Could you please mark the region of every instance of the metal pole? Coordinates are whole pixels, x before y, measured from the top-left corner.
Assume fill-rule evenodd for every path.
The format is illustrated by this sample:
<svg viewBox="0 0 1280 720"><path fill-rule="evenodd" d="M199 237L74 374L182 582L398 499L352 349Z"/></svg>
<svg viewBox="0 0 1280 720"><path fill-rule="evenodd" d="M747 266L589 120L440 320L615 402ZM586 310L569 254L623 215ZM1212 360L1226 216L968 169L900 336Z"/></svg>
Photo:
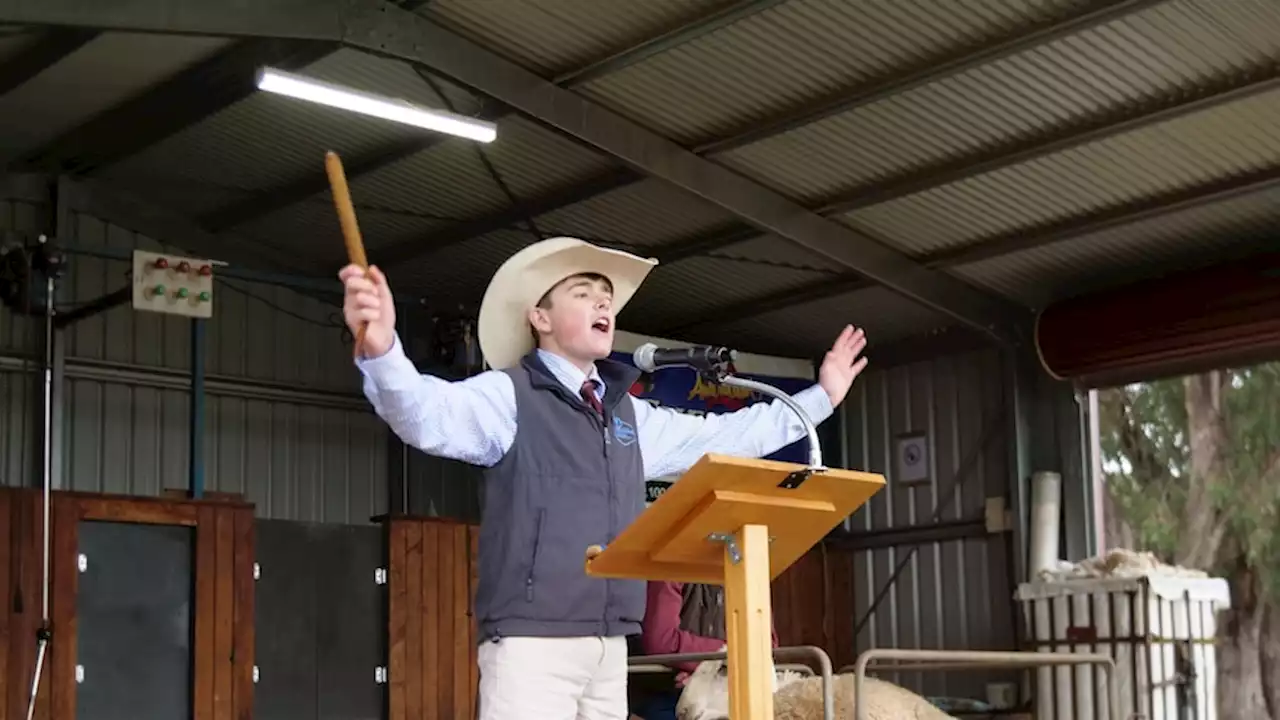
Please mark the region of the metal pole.
<svg viewBox="0 0 1280 720"><path fill-rule="evenodd" d="M733 375L726 375L721 381L722 383L760 392L776 398L785 404L798 416L805 428L809 445L809 469L820 470L824 469L820 442L817 434L816 427L803 408L790 396L779 389L767 384Z"/></svg>
<svg viewBox="0 0 1280 720"><path fill-rule="evenodd" d="M886 665L896 672L907 672L916 669L998 669L1002 668L1017 669L1071 665L1098 665L1102 667L1108 694L1109 718L1118 718L1118 699L1115 686L1115 661L1110 656L1098 653L1068 653L1013 651L960 651L892 649L884 648L864 651L857 659L854 666L855 675L854 720L865 720L864 689L867 666L875 659L906 661Z"/></svg>
<svg viewBox="0 0 1280 720"><path fill-rule="evenodd" d="M194 317L191 321L191 378L189 460L189 488L193 499L203 498L205 483L203 461L204 414L205 394L205 320Z"/></svg>
<svg viewBox="0 0 1280 720"><path fill-rule="evenodd" d="M38 695L44 662L52 635L49 618L50 590L50 515L53 455L52 450L52 390L54 367L54 328L55 278L61 267L61 259L47 244L47 237L41 236L43 258L41 264L46 275L45 292L45 339L43 377L43 409L42 556L42 621L37 633L37 652L28 705L27 720L32 720Z"/></svg>

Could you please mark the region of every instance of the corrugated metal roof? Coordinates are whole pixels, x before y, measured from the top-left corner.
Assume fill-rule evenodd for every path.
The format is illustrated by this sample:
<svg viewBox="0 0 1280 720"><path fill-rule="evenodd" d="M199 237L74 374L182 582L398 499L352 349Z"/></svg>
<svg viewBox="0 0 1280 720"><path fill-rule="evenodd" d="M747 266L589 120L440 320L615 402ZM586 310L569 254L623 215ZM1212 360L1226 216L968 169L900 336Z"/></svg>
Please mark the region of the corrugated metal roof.
<svg viewBox="0 0 1280 720"><path fill-rule="evenodd" d="M874 287L818 301L791 307L724 324L714 329L700 329L697 337L684 339L695 342L720 343L736 347L767 347L777 352L792 356L817 355L827 350L845 324L851 323L865 329L869 341L881 346L949 324L947 319L914 302L881 287ZM769 295L769 289L749 296Z"/></svg>
<svg viewBox="0 0 1280 720"><path fill-rule="evenodd" d="M1280 89L1112 138L934 190L858 211L852 215L852 223L894 240L894 244L913 253L925 253L978 242L984 237L1088 212L1176 189L1194 186L1242 171L1280 163L1280 127L1273 122L1280 110Z"/></svg>
<svg viewBox="0 0 1280 720"><path fill-rule="evenodd" d="M718 159L726 164L813 204L841 191L879 181L910 169L919 168L1072 123L1099 111L1196 86L1207 79L1273 63L1280 52L1280 3L1258 0L1221 3L1214 0L1171 0L1146 11L956 75L882 101L728 153ZM1269 37L1258 32L1258 28L1271 28Z"/></svg>
<svg viewBox="0 0 1280 720"><path fill-rule="evenodd" d="M776 235L763 235L728 246L711 254L712 256L775 264L779 266L814 270L827 274L846 272L846 268L825 257L798 245L791 241Z"/></svg>
<svg viewBox="0 0 1280 720"><path fill-rule="evenodd" d="M99 36L21 86L0 97L0 159L8 159L30 150L87 120L94 115L132 96L224 47L228 40L216 38L145 34L108 33Z"/></svg>
<svg viewBox="0 0 1280 720"><path fill-rule="evenodd" d="M759 295L804 288L820 276L812 272L738 261L698 257L670 264L651 274L626 310L627 315L625 329L656 331L687 322L692 315L734 305ZM693 337L680 339L696 341Z"/></svg>
<svg viewBox="0 0 1280 720"><path fill-rule="evenodd" d="M594 197L537 218L538 227L546 234L565 234L599 239L609 242L643 248L659 245L672 239L701 233L732 222L733 218L718 207L657 180L644 180Z"/></svg>
<svg viewBox="0 0 1280 720"><path fill-rule="evenodd" d="M19 53L26 50L43 38L40 32L19 26L0 25L0 62L6 62Z"/></svg>
<svg viewBox="0 0 1280 720"><path fill-rule="evenodd" d="M470 142L450 139L367 174L348 179L365 243L376 263L376 248L425 236L430 232L511 207L509 199L483 165L478 152L483 151L504 181L520 201L610 165L603 158L521 118L511 117L502 121L501 141L482 146ZM262 237L273 237L292 229L340 243L332 202L326 189L306 202L287 207L246 225L241 232Z"/></svg>
<svg viewBox="0 0 1280 720"><path fill-rule="evenodd" d="M1275 247L1275 238L1280 230L1280 183L1270 189L1234 199L1165 216L953 269L954 274L1038 308L1058 298L1079 294L1127 280L1136 270L1151 274L1223 259L1229 254L1245 252L1264 246Z"/></svg>
<svg viewBox="0 0 1280 720"><path fill-rule="evenodd" d="M345 157L356 156L425 133L415 128L268 93L254 93L195 126L159 142L149 148L109 169L108 175L119 178L159 178L198 181L217 187L260 191L290 182L307 173L323 173L324 152L332 149ZM341 50L310 65L303 74L368 89L432 107L443 105L423 79L402 63L378 59L353 50Z"/></svg>
<svg viewBox="0 0 1280 720"><path fill-rule="evenodd" d="M420 295L432 306L452 309L461 304L476 312L486 286L499 265L520 249L533 242L534 238L526 232L514 230L502 230L432 252L429 260L392 269L389 280L393 286Z"/></svg>
<svg viewBox="0 0 1280 720"><path fill-rule="evenodd" d="M593 80L574 90L681 142L700 142L813 107L998 38L1006 40L1064 19L1148 8L922 85L868 105L718 155L716 160L805 203L879 185L948 162L998 155L1043 136L1168 105L1169 98L1194 97L1260 68L1273 74L1280 60L1280 5L1271 0L1116 0L1023 0L1002 2L788 0L758 3L755 12ZM1136 122L1123 133L954 181L859 209L847 217L856 227L912 255L937 253L1163 197L1280 164L1280 89L1145 127ZM196 215L321 174L323 151L335 148L348 159L424 136L410 128L257 93L98 175L183 213ZM741 3L725 0L586 3L572 13L543 0L515 4L439 0L422 11L546 77L587 66ZM1124 252L1093 249L1094 238L1083 238L963 267L956 274L1028 302L1079 288L1087 278L1190 256L1196 231L1211 234L1201 245L1227 251L1280 213L1257 198L1179 214L1104 235L1133 246ZM372 260L387 242L426 242L443 227L507 213L511 205L470 142L443 139L429 148L350 180ZM125 88L142 89L221 45L186 37L106 35L1 100L13 107L30 93L38 111L0 113L0 137L34 139L120 100ZM656 324L701 308L750 300L845 273L843 266L768 234L658 268L648 284L658 295L637 299L636 318ZM541 214L536 222L543 233L569 233L653 252L722 232L736 220L716 205L657 180L643 180ZM503 179L521 201L550 197L598 178L621 163L515 114L501 121L499 141L483 148ZM737 323L735 344L752 336L781 347L821 337L830 318L849 312L869 314L881 340L946 323L943 318L883 289L771 313ZM431 303L475 302L496 265L533 237L518 223L426 255L396 272L397 286L427 289ZM324 191L237 228L237 235L341 260L342 247L331 202ZM306 74L437 107L443 105L428 81L406 64L344 48L311 65ZM51 86L50 78L96 78L111 74L86 104ZM476 112L480 98L436 79L459 112ZM0 56L32 40L0 35Z"/></svg>
<svg viewBox="0 0 1280 720"><path fill-rule="evenodd" d="M583 87L581 92L680 142L688 143L719 136L743 125L834 92L864 84L947 48L965 45L1018 26L1071 2L1067 0L976 5L967 3L913 0L889 3L860 0L793 0Z"/></svg>
<svg viewBox="0 0 1280 720"><path fill-rule="evenodd" d="M544 77L550 77L610 55L715 10L732 4L733 0L596 0L569 4L543 0L526 0L522 2L477 2L473 0L435 0L420 12L486 46L497 48L505 55Z"/></svg>

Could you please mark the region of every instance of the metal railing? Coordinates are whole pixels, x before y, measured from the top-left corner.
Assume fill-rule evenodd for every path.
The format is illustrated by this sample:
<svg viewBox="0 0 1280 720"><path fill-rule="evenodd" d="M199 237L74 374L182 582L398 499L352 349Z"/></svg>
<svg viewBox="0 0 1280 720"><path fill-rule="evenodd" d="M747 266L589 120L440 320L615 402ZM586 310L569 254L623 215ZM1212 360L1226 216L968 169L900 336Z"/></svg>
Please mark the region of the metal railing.
<svg viewBox="0 0 1280 720"><path fill-rule="evenodd" d="M833 720L834 705L831 661L826 652L817 646L776 647L772 654L774 660L792 660L815 659L819 666L822 679L823 720ZM648 673L669 671L668 666L678 663L727 659L727 651L705 653L679 653L628 657L629 672L639 672ZM799 665L807 670L812 673L808 666ZM787 664L786 669L794 667Z"/></svg>
<svg viewBox="0 0 1280 720"><path fill-rule="evenodd" d="M852 668L855 674L854 720L866 720L863 700L866 669L875 660L898 661L877 665L875 669L890 669L895 672L995 669L1020 669L1072 665L1097 665L1102 667L1107 691L1110 719L1119 718L1118 701L1115 683L1115 661L1109 655L1094 653L1064 653L1021 651L965 651L886 649L871 649L860 654ZM840 668L840 674L844 674L851 666ZM829 707L830 695L824 692Z"/></svg>

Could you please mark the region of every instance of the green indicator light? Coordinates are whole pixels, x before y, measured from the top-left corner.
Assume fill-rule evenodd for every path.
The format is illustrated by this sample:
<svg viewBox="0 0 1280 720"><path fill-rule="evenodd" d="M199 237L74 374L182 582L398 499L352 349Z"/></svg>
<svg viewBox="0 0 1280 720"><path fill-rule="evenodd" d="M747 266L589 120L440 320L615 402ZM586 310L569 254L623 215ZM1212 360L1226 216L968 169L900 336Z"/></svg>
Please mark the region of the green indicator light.
<svg viewBox="0 0 1280 720"><path fill-rule="evenodd" d="M153 294L157 296L163 296L166 291L164 285L157 285L153 290Z"/></svg>
<svg viewBox="0 0 1280 720"><path fill-rule="evenodd" d="M180 288L177 292L177 297L182 298L186 298L189 294L189 289L185 288Z"/></svg>
<svg viewBox="0 0 1280 720"><path fill-rule="evenodd" d="M198 299L202 302L208 302L210 299L210 294L208 291L204 291L199 294Z"/></svg>

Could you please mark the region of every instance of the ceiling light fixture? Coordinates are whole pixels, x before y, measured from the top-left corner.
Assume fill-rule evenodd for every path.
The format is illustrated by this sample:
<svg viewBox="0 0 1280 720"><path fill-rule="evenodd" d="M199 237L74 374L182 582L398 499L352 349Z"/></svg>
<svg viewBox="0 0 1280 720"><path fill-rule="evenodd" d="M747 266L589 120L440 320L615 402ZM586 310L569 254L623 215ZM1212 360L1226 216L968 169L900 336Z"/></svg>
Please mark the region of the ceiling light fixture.
<svg viewBox="0 0 1280 720"><path fill-rule="evenodd" d="M257 87L261 90L384 119L487 143L496 139L496 127L495 123L452 113L418 106L403 100L383 97L271 68L264 68L258 72Z"/></svg>

